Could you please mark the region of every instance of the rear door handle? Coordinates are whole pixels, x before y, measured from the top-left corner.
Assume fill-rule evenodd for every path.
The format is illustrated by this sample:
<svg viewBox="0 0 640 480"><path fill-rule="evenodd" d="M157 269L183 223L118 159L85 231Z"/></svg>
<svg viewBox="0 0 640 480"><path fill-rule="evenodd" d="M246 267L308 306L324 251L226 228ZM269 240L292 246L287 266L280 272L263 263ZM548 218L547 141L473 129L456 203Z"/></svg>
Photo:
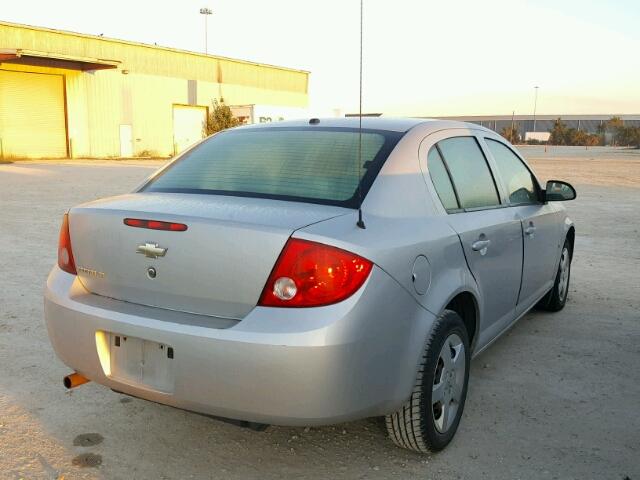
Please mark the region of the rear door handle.
<svg viewBox="0 0 640 480"><path fill-rule="evenodd" d="M526 228L525 227L524 233L527 235L532 235L535 233L536 229L536 227L532 225L531 225Z"/></svg>
<svg viewBox="0 0 640 480"><path fill-rule="evenodd" d="M487 239L488 240L479 240L475 241L472 245L472 249L475 251L479 251L482 254L486 253L486 249L487 249L491 242Z"/></svg>

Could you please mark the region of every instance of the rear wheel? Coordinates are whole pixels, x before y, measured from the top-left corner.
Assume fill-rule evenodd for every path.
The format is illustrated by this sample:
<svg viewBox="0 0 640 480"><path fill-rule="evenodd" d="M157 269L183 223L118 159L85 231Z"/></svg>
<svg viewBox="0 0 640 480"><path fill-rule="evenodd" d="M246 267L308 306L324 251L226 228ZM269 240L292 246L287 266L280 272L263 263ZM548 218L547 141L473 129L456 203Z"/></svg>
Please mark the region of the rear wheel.
<svg viewBox="0 0 640 480"><path fill-rule="evenodd" d="M423 453L441 450L451 441L457 429L463 410L467 391L470 357L468 335L463 321L456 312L445 310L439 317L425 346L415 385L410 398L399 410L385 417L387 431L392 441L398 446Z"/></svg>
<svg viewBox="0 0 640 480"><path fill-rule="evenodd" d="M568 295L571 267L571 253L569 241L565 240L560 259L555 281L552 288L540 301L537 305L539 309L555 312L564 308Z"/></svg>

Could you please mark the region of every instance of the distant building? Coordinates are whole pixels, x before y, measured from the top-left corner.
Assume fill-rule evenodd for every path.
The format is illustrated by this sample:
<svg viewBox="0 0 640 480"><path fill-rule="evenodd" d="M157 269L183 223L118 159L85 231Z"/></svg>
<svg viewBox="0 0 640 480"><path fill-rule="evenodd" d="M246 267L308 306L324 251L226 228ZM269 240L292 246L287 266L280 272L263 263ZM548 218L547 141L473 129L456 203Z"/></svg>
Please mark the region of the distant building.
<svg viewBox="0 0 640 480"><path fill-rule="evenodd" d="M0 22L0 157L129 157L143 154L167 156L177 153L202 137L203 122L213 99L223 99L226 105L252 106L252 122L269 121L304 111L308 105L308 72L304 71L127 41L16 24Z"/></svg>
<svg viewBox="0 0 640 480"><path fill-rule="evenodd" d="M555 121L559 118L569 127L584 131L587 133L597 133L599 126L615 116L620 117L626 126L640 127L640 115L625 115L608 114L604 115L535 115L535 126L533 115L517 115L513 116L509 115L471 116L437 117L440 118L475 123L493 130L500 134L503 129L511 126L513 121L520 135L524 135L528 138L532 138L543 140L542 132L549 132L553 127Z"/></svg>
<svg viewBox="0 0 640 480"><path fill-rule="evenodd" d="M525 141L534 140L540 142L548 142L551 135L550 132L546 131L547 132L541 132L538 131L534 132L525 132L524 139Z"/></svg>
<svg viewBox="0 0 640 480"><path fill-rule="evenodd" d="M384 114L380 113L362 113L362 117L380 117ZM358 113L346 113L344 116L347 118L354 117L358 117L361 115Z"/></svg>
<svg viewBox="0 0 640 480"><path fill-rule="evenodd" d="M269 123L302 118L308 116L307 108L284 106L262 105L230 105L233 116L237 118L244 124Z"/></svg>

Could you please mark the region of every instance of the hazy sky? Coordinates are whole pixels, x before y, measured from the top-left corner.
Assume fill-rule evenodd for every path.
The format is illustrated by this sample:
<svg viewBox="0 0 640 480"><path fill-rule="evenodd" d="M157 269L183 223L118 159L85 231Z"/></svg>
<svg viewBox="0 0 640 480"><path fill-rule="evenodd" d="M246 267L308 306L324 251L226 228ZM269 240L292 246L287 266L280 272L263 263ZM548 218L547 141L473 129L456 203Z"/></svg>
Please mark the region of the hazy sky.
<svg viewBox="0 0 640 480"><path fill-rule="evenodd" d="M397 115L464 115L532 113L534 86L539 86L538 114L603 113L640 113L640 0L394 0L365 0L364 111ZM359 0L183 0L177 1L121 0L38 0L4 1L0 13L1 20L38 25L199 51L204 51L204 18L198 12L203 5L214 10L209 19L209 53L311 70L310 105L312 112L321 114L337 108L349 113L358 107Z"/></svg>

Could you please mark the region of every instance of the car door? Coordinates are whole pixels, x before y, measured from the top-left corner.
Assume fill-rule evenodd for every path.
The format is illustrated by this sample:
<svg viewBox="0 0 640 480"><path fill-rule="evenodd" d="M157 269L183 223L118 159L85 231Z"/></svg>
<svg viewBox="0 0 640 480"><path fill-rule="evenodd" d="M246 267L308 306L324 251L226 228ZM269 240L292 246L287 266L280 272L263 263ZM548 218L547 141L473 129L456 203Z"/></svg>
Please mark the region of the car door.
<svg viewBox="0 0 640 480"><path fill-rule="evenodd" d="M448 213L447 219L454 230L458 233L468 265L477 283L482 299L480 315L480 330L477 347L481 348L489 342L515 318L515 310L521 279L522 257L522 231L520 221L512 210L503 207L495 182L477 138L472 134L440 139L428 152L427 167L436 191Z"/></svg>
<svg viewBox="0 0 640 480"><path fill-rule="evenodd" d="M496 171L496 177L501 184L507 198L510 209L514 210L522 225L524 250L522 282L517 309L517 315L529 308L552 287L559 253L561 226L558 220L557 211L554 205L540 201L540 188L535 177L521 158L507 145L497 138L483 137Z"/></svg>

